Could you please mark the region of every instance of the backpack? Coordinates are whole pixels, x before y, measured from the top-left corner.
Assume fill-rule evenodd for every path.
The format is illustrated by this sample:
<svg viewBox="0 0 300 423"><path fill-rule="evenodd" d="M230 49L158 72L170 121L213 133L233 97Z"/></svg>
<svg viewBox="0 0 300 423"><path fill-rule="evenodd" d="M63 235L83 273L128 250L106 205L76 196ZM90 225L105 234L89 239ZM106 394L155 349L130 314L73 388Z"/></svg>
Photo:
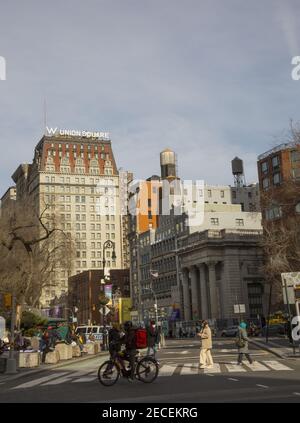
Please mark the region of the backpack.
<svg viewBox="0 0 300 423"><path fill-rule="evenodd" d="M146 329L142 328L139 328L135 330L135 334L136 346L137 349L142 349L147 347L147 333Z"/></svg>

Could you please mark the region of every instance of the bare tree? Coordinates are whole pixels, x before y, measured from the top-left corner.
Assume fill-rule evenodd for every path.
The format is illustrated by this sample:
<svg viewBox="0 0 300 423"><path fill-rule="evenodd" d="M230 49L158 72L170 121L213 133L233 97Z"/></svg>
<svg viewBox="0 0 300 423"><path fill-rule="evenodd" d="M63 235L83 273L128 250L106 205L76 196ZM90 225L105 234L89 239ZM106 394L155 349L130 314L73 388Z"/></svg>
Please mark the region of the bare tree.
<svg viewBox="0 0 300 423"><path fill-rule="evenodd" d="M12 203L8 209L3 211L0 220L0 289L15 292L19 303L38 307L43 288L55 284L54 272L63 268L68 274L71 270L74 249L70 234L64 231L55 213L51 213L51 207L47 205L39 212L31 197L27 197Z"/></svg>
<svg viewBox="0 0 300 423"><path fill-rule="evenodd" d="M264 273L272 289L272 305L279 308L282 303L282 296L281 273L299 271L300 267L300 215L298 210L300 201L300 182L290 176L290 178L285 180L280 186L273 187L268 190L261 192L261 201L262 209L265 210L264 223L264 231L262 245L265 254ZM291 126L289 142L295 142L295 145L300 144L300 133L299 128Z"/></svg>

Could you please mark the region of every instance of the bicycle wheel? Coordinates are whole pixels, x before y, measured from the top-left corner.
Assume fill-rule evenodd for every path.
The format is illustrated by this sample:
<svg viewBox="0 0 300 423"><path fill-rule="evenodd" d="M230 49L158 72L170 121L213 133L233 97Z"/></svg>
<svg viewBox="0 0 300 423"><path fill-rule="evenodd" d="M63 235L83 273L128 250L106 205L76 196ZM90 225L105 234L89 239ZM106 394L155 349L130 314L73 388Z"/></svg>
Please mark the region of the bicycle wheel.
<svg viewBox="0 0 300 423"><path fill-rule="evenodd" d="M113 362L109 360L107 361L106 361L99 367L98 372L98 378L99 382L105 386L111 386L115 384L118 380L120 375L120 371L116 364L116 363Z"/></svg>
<svg viewBox="0 0 300 423"><path fill-rule="evenodd" d="M139 380L145 383L151 383L157 378L159 370L159 366L157 362L154 358L147 356L142 359L138 362L136 370L137 376Z"/></svg>

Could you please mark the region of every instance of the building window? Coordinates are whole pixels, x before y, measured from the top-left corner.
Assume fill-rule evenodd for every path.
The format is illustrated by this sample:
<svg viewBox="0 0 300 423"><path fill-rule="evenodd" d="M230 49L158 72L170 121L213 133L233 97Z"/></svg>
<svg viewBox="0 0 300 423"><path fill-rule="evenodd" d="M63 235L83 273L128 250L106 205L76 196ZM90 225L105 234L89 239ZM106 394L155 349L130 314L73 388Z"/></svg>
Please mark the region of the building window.
<svg viewBox="0 0 300 423"><path fill-rule="evenodd" d="M236 226L244 226L244 219L241 219L237 218L236 221Z"/></svg>
<svg viewBox="0 0 300 423"><path fill-rule="evenodd" d="M208 197L211 197L212 195L212 191L210 190L208 190Z"/></svg>
<svg viewBox="0 0 300 423"><path fill-rule="evenodd" d="M220 225L219 224L219 219L217 218L211 218L211 225L216 226Z"/></svg>
<svg viewBox="0 0 300 423"><path fill-rule="evenodd" d="M295 179L299 180L300 178L300 168L294 168L296 169L292 169L292 177Z"/></svg>
<svg viewBox="0 0 300 423"><path fill-rule="evenodd" d="M294 162L300 161L300 151L296 150L292 151L291 151L290 155L291 157L291 161Z"/></svg>
<svg viewBox="0 0 300 423"><path fill-rule="evenodd" d="M273 184L275 185L279 185L281 182L281 175L278 171L278 173L275 173L273 176Z"/></svg>
<svg viewBox="0 0 300 423"><path fill-rule="evenodd" d="M220 195L221 193L221 198L224 198L225 194L223 190L221 190Z"/></svg>
<svg viewBox="0 0 300 423"><path fill-rule="evenodd" d="M280 163L279 160L279 156L277 155L273 157L272 160L272 165L273 169L274 169L278 168Z"/></svg>
<svg viewBox="0 0 300 423"><path fill-rule="evenodd" d="M265 177L262 181L262 185L264 190L267 190L268 189L270 185L270 181L268 177L266 179Z"/></svg>
<svg viewBox="0 0 300 423"><path fill-rule="evenodd" d="M280 218L282 215L282 211L280 206L272 206L272 207L266 210L265 214L266 220L271 220Z"/></svg>
<svg viewBox="0 0 300 423"><path fill-rule="evenodd" d="M268 162L266 161L262 163L261 164L261 169L262 173L267 173L268 171Z"/></svg>

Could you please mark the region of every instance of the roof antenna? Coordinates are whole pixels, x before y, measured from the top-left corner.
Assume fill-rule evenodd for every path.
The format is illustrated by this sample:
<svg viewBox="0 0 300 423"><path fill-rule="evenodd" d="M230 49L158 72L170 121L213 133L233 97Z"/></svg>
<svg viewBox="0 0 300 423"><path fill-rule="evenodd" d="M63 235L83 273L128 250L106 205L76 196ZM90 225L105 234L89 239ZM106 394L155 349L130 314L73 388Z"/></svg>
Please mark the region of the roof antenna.
<svg viewBox="0 0 300 423"><path fill-rule="evenodd" d="M47 106L46 97L44 97L44 134L46 134L47 122Z"/></svg>

